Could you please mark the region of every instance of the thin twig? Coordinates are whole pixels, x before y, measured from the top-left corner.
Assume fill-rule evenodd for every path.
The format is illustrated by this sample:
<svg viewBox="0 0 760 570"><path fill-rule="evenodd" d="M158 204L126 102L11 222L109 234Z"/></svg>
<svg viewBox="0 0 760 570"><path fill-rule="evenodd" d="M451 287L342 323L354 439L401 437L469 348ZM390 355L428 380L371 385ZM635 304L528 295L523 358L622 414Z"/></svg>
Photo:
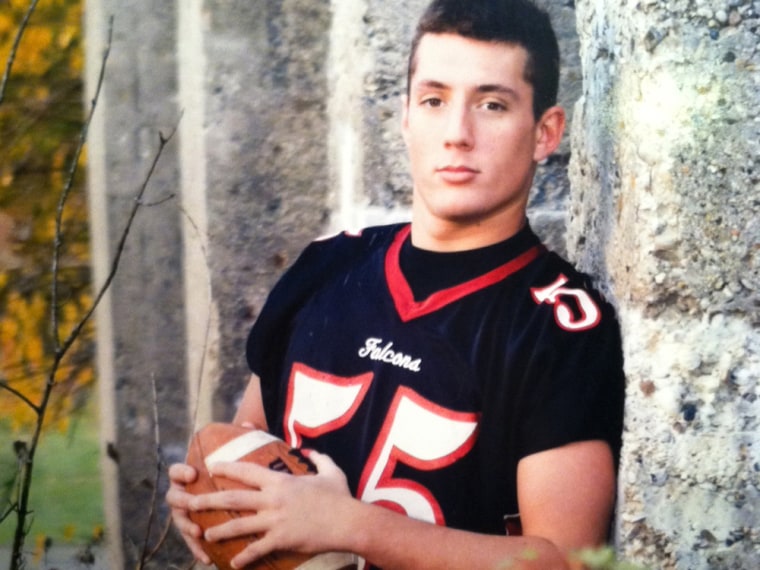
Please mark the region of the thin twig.
<svg viewBox="0 0 760 570"><path fill-rule="evenodd" d="M176 194L172 193L168 195L155 201L149 202L143 202L143 207L153 207L161 205L167 202L176 198Z"/></svg>
<svg viewBox="0 0 760 570"><path fill-rule="evenodd" d="M167 137L159 132L159 146L145 178L135 198L119 241L117 245L115 255L109 272L95 299L90 308L79 322L72 330L68 337L61 345L60 352L65 353L76 339L93 314L110 286L117 272L121 257L124 251L127 239L138 211L143 204L142 199L165 148L178 130L178 122Z"/></svg>
<svg viewBox="0 0 760 570"><path fill-rule="evenodd" d="M150 542L150 536L156 515L156 505L162 464L161 457L159 416L158 407L158 399L156 387L155 374L151 374L151 382L154 428L154 438L156 457L156 466L150 506L149 516L142 545L142 552L137 566L138 570L144 568L147 563L150 559L151 554L148 550L148 546Z"/></svg>
<svg viewBox="0 0 760 570"><path fill-rule="evenodd" d="M4 100L5 94L13 65L15 61L17 51L30 19L37 5L39 0L32 0L19 27L6 62L5 70L1 81L0 82L0 105Z"/></svg>
<svg viewBox="0 0 760 570"><path fill-rule="evenodd" d="M208 313L205 325L203 346L201 352L201 361L198 371L198 375L196 387L196 400L192 411L191 424L191 434L198 428L197 423L201 390L206 361L211 326L212 294L212 285L210 271L207 271ZM185 209L180 204L180 211L193 229L199 241L202 254L207 270L210 268L207 249L201 232L195 221Z"/></svg>
<svg viewBox="0 0 760 570"><path fill-rule="evenodd" d="M39 414L40 411L38 406L22 393L8 384L8 383L4 381L0 381L0 388L4 389L22 401L36 413L34 414Z"/></svg>
<svg viewBox="0 0 760 570"><path fill-rule="evenodd" d="M171 517L167 518L167 519L161 534L158 540L154 546L147 555L145 559L146 563L153 559L160 549L163 546L167 539L171 530L173 523Z"/></svg>
<svg viewBox="0 0 760 570"><path fill-rule="evenodd" d="M53 255L52 272L53 277L51 306L53 339L56 356L63 351L60 342L60 336L58 316L58 275L61 250L63 242L62 221L65 206L74 184L74 180L78 169L80 157L87 140L89 130L99 99L105 76L106 65L110 54L113 34L113 15L109 21L107 41L103 54L100 70L95 92L87 118L80 133L79 142L69 168L69 173L60 196L56 213L54 249ZM80 333L77 331L75 338Z"/></svg>
<svg viewBox="0 0 760 570"><path fill-rule="evenodd" d="M0 524L14 512L16 511L17 507L17 503L9 503L6 509L0 516Z"/></svg>
<svg viewBox="0 0 760 570"><path fill-rule="evenodd" d="M154 483L150 505L151 505L148 522L142 544L142 552L138 563L137 570L144 568L155 556L164 544L168 536L172 526L172 519L168 518L155 545L149 549L150 541L150 536L155 520L157 513L156 505L157 507L158 493L161 473L164 466L162 456L160 441L160 432L158 402L155 379L155 375L151 375L151 381L154 425L154 436L156 455L156 466Z"/></svg>

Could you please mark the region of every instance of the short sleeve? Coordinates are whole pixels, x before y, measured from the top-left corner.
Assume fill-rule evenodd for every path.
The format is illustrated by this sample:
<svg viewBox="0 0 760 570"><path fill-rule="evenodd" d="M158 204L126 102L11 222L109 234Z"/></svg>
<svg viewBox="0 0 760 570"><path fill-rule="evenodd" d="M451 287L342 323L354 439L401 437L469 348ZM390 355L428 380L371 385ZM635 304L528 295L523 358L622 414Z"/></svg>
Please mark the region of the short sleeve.
<svg viewBox="0 0 760 570"><path fill-rule="evenodd" d="M379 242L388 241L403 224L368 228L357 234L341 233L329 238L314 241L304 250L271 291L248 336L246 346L246 359L250 370L260 377L265 410L275 409L278 384L291 331L291 324L298 312L315 292L319 290L328 280L338 278L348 268L352 266L376 247Z"/></svg>
<svg viewBox="0 0 760 570"><path fill-rule="evenodd" d="M619 325L611 306L597 299L601 314L600 322L587 331L564 331L553 318L542 320L540 334L542 338L530 360L529 382L518 439L520 457L579 441L604 440L609 444L617 463L620 453L623 418L625 385L622 349Z"/></svg>

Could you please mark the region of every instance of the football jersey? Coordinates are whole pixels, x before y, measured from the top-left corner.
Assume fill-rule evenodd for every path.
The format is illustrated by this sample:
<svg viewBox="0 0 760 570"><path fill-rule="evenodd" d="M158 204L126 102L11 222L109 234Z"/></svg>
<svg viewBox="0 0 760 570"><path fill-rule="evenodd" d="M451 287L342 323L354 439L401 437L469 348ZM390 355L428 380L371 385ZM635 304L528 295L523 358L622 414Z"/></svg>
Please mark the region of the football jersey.
<svg viewBox="0 0 760 570"><path fill-rule="evenodd" d="M271 292L249 336L247 348L248 365L261 379L263 402L270 430L292 445L312 448L327 454L345 471L354 496L432 523L479 532L505 534L505 517L518 513L516 482L517 463L528 455L581 440L607 440L617 458L620 446L624 385L619 328L612 308L592 289L589 279L555 254L546 250L528 226L503 244L504 262L463 282L449 283L417 300L401 267L400 254L411 227L403 224L364 229L359 235L343 234L310 244Z"/></svg>

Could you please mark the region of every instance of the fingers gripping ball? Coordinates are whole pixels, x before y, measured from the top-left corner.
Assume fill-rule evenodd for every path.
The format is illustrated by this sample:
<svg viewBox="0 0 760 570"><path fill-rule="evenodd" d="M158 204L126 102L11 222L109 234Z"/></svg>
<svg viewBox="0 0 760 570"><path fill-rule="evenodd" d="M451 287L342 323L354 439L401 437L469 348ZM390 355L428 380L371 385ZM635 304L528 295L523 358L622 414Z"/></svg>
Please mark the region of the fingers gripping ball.
<svg viewBox="0 0 760 570"><path fill-rule="evenodd" d="M274 470L299 475L316 474L316 469L312 462L297 449L292 448L281 440L263 431L230 424L212 423L199 430L190 441L186 463L194 467L198 473L196 481L186 486L188 493L199 494L226 490L245 489L245 485L221 476L211 476L209 468L213 463L244 461L266 466ZM246 570L333 570L355 568L352 556L340 553L329 553L317 555L308 555L289 552L275 552L248 566ZM256 535L213 543L201 539L202 548L220 570L231 570L230 560L256 538ZM222 511L189 512L189 518L204 530L248 513L230 510Z"/></svg>

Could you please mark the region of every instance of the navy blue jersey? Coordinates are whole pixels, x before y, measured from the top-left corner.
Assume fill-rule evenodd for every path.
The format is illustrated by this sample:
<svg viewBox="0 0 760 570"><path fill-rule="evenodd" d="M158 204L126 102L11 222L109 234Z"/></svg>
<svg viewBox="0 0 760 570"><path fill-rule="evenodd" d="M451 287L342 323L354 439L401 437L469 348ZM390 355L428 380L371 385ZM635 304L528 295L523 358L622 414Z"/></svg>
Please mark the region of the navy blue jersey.
<svg viewBox="0 0 760 570"><path fill-rule="evenodd" d="M269 429L292 445L314 448L331 456L346 474L354 496L430 522L478 532L504 534L506 516L517 513L516 473L519 460L528 455L576 441L603 439L618 454L622 427L623 377L619 328L612 309L591 287L588 278L544 248L528 227L506 242L503 262L489 270L416 299L400 265L400 251L411 230L408 224L365 229L360 235L343 234L311 244L274 288L248 338L247 355L250 368L259 376Z"/></svg>

